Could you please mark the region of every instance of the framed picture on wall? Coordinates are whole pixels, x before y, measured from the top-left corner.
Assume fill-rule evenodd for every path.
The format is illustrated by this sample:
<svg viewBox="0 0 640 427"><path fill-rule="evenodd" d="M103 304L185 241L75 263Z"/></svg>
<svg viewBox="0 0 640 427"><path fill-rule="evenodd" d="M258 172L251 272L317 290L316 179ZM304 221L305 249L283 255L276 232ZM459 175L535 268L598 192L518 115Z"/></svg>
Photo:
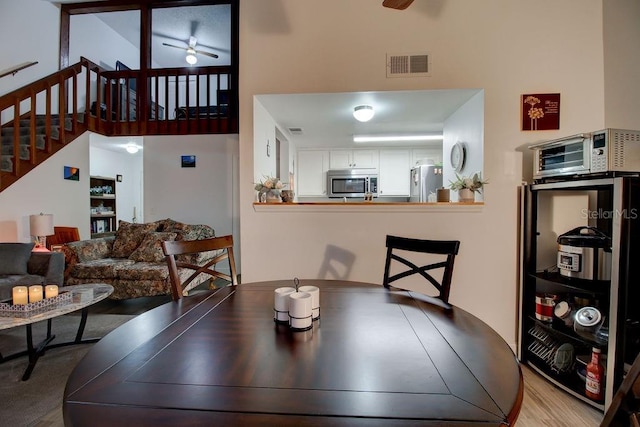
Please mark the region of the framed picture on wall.
<svg viewBox="0 0 640 427"><path fill-rule="evenodd" d="M184 168L195 168L196 166L196 156L194 155L182 155L181 158L181 166Z"/></svg>
<svg viewBox="0 0 640 427"><path fill-rule="evenodd" d="M75 167L68 166L64 166L64 170L63 175L64 179L67 180L79 181L79 168Z"/></svg>

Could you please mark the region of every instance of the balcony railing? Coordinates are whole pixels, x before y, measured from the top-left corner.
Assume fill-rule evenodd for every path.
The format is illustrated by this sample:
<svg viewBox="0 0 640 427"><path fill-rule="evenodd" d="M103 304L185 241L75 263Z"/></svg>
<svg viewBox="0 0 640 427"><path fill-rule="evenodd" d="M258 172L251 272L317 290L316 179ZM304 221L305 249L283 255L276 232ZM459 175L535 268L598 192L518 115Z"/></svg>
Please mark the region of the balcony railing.
<svg viewBox="0 0 640 427"><path fill-rule="evenodd" d="M238 133L237 85L230 66L109 71L84 58L80 62L17 90L0 97L0 112L2 151L0 159L0 192L86 130L110 136L172 135Z"/></svg>

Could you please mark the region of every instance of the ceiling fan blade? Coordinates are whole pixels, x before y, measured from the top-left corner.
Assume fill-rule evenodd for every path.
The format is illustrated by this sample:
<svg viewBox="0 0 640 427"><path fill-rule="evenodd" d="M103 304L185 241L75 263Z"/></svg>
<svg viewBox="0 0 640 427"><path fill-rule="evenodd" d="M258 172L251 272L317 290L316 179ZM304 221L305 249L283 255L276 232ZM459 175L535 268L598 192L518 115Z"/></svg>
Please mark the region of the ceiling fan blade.
<svg viewBox="0 0 640 427"><path fill-rule="evenodd" d="M199 50L195 50L196 53L199 54L207 56L214 58L218 58L218 55L213 53L203 51Z"/></svg>
<svg viewBox="0 0 640 427"><path fill-rule="evenodd" d="M188 50L189 49L181 46L178 46L166 43L163 42L162 45L166 46L180 49L184 50Z"/></svg>
<svg viewBox="0 0 640 427"><path fill-rule="evenodd" d="M399 10L403 10L410 6L414 0L383 0L383 6L386 7Z"/></svg>

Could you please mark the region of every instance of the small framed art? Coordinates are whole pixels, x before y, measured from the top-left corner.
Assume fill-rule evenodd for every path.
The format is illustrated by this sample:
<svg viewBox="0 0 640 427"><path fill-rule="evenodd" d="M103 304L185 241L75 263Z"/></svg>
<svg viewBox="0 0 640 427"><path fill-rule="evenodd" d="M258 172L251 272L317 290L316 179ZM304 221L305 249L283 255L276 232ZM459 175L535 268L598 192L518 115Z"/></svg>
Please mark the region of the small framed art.
<svg viewBox="0 0 640 427"><path fill-rule="evenodd" d="M64 166L64 171L63 175L65 180L68 180L79 181L79 168L76 167Z"/></svg>
<svg viewBox="0 0 640 427"><path fill-rule="evenodd" d="M194 155L182 155L181 158L181 167L186 168L195 168L196 166L196 156Z"/></svg>

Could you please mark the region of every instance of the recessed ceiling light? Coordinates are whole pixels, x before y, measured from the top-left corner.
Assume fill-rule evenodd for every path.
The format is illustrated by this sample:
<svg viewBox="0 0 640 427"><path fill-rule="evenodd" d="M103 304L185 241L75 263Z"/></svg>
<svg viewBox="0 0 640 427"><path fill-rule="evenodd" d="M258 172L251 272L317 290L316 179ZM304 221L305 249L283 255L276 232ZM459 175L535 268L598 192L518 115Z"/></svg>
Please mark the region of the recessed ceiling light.
<svg viewBox="0 0 640 427"><path fill-rule="evenodd" d="M369 105L359 105L354 108L353 115L358 121L363 122L367 122L373 117L375 113L373 107Z"/></svg>

